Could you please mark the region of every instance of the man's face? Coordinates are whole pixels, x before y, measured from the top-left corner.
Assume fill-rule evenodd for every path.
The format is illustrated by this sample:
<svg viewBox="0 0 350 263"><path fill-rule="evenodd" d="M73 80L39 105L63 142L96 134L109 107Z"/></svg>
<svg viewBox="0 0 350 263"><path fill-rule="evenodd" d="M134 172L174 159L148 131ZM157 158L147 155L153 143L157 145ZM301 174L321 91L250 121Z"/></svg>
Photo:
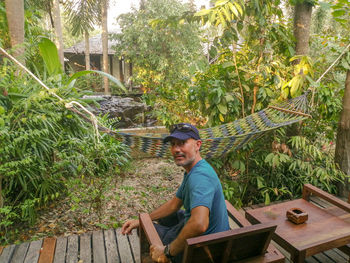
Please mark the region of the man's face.
<svg viewBox="0 0 350 263"><path fill-rule="evenodd" d="M191 138L184 141L178 139L172 138L171 143L171 152L174 158L175 163L179 166L181 166L185 168L189 167L190 169L192 166L192 164L195 160L199 150L201 144L201 140L196 140Z"/></svg>

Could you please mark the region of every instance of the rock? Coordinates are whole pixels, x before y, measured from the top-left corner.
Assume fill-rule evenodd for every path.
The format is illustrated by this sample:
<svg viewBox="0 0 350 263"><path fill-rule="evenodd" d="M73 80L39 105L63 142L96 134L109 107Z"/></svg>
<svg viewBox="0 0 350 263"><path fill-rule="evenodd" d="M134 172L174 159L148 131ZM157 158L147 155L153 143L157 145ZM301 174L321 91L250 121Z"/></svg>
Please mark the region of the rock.
<svg viewBox="0 0 350 263"><path fill-rule="evenodd" d="M134 99L135 98L106 95L98 95L94 96L84 96L83 99L97 99L97 101L100 105L101 108L93 107L93 113L99 115L103 115L108 114L109 118L117 118L120 120L112 125L116 128L125 128L136 127L140 124L148 123L143 116L144 116L146 112L150 110L148 106L144 103L139 102Z"/></svg>

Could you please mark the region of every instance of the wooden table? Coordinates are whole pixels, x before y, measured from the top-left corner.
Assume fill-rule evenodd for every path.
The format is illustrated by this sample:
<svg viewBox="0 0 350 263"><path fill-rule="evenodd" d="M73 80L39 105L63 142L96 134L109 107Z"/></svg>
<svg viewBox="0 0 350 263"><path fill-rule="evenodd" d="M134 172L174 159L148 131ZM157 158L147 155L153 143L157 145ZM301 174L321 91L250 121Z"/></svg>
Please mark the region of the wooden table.
<svg viewBox="0 0 350 263"><path fill-rule="evenodd" d="M246 211L246 216L249 221L253 223L257 223L272 222L278 225L272 239L291 254L291 258L293 262L304 262L305 258L323 251L344 246L350 242L350 223L345 222L344 220L311 203L304 199L295 200ZM308 213L308 219L305 223L297 225L286 219L286 211L292 208L300 208Z"/></svg>

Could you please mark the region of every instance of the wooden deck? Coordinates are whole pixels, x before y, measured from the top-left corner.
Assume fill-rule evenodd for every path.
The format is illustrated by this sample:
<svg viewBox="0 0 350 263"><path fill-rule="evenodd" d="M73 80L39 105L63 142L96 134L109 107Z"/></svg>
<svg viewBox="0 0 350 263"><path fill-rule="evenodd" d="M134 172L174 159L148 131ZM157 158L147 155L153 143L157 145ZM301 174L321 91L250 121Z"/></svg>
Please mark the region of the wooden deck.
<svg viewBox="0 0 350 263"><path fill-rule="evenodd" d="M51 237L36 241L23 243L18 245L11 245L4 248L0 246L0 263L38 263L48 263L52 262L57 263L85 263L89 262L100 263L140 263L140 252L139 239L135 229L132 235L127 236L123 236L119 227L118 229L113 229L97 231L80 235L73 235L66 237L51 238ZM335 262L342 263L349 262L349 257L337 249L333 249L313 256L306 259L306 263L331 263ZM316 204L323 207L327 206L327 203L314 197L312 201ZM276 247L286 256L286 262L290 263L289 254L273 242ZM244 211L258 207L258 206L245 207L241 212L244 214Z"/></svg>
<svg viewBox="0 0 350 263"><path fill-rule="evenodd" d="M48 263L52 262L57 263L85 263L89 262L100 263L120 263L118 262L133 263L140 262L140 257L139 240L135 229L132 235L126 236L122 235L120 229L113 229L97 231L80 235L73 235L66 237L50 238L8 246L4 248L0 248L0 263L16 263L20 262L29 263Z"/></svg>

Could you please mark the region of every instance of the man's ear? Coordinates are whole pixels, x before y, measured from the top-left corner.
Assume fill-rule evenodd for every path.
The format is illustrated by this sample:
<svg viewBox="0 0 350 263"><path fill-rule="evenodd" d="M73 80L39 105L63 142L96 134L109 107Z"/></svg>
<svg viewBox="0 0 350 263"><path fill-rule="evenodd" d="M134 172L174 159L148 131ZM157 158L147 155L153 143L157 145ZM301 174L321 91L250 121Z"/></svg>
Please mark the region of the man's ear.
<svg viewBox="0 0 350 263"><path fill-rule="evenodd" d="M202 141L201 140L197 140L196 143L197 148L198 146L198 150L199 150L202 144Z"/></svg>

